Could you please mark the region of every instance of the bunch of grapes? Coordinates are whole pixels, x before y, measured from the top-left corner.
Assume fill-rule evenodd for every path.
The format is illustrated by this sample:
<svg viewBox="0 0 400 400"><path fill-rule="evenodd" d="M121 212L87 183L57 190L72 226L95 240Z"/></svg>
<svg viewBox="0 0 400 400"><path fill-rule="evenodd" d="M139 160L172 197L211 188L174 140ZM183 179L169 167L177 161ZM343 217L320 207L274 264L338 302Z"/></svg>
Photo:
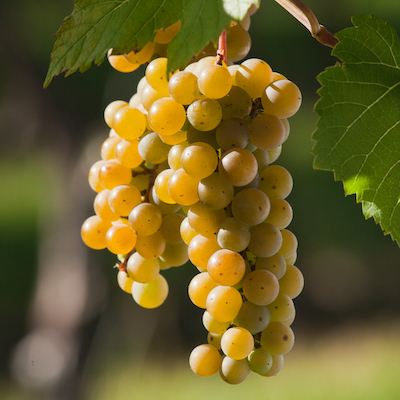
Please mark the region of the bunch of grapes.
<svg viewBox="0 0 400 400"><path fill-rule="evenodd" d="M81 232L85 244L94 249L107 249L118 256L118 285L144 308L159 307L168 296L168 284L160 271L190 262L199 270L188 286L189 297L195 305L204 310L203 323L208 332L207 343L198 346L190 353L189 364L193 371L200 376L211 376L219 371L223 380L232 384L240 383L253 371L263 376L274 376L282 368L284 356L294 345L294 335L290 326L296 316L293 300L303 289L303 275L295 265L297 253L297 238L287 227L292 219L292 209L286 198L292 190L293 183L290 172L275 163L290 132L288 118L297 112L301 103L301 94L297 86L282 75L274 72L266 62L255 58L232 64L247 55L251 42L244 26L233 24L228 33L228 56L226 64L219 56L205 56L189 64L185 69L168 73L166 57L153 57L154 45L150 44L138 52L108 57L116 68L119 64L112 57L135 66L149 61L145 74L129 102L115 100L106 107L104 117L111 131L101 148L101 159L92 166L89 173L89 184L97 194L94 201L95 214L84 222Z"/></svg>

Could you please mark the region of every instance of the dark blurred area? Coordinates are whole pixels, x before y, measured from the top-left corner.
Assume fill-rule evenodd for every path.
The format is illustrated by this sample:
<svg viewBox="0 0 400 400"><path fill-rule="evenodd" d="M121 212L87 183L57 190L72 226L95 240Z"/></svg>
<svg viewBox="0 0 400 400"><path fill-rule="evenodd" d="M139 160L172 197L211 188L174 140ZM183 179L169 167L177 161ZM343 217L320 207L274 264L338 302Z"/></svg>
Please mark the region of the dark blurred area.
<svg viewBox="0 0 400 400"><path fill-rule="evenodd" d="M54 42L54 34L73 7L73 1L19 0L1 3L0 10L0 183L3 188L0 203L0 386L19 386L23 396L41 399L80 399L88 377L112 354L123 356L128 352L142 361L155 354L160 358L172 351L185 355L197 344L206 340L201 320L202 312L189 301L186 287L197 270L190 264L163 272L170 285L169 298L159 310L143 310L118 288L116 281L115 258L107 252L86 249L79 236L80 225L93 211L94 192L88 187L87 174L90 166L100 158L100 146L109 133L103 119L103 109L112 101L118 99L129 100L144 72L144 67L130 74L117 73L106 61L98 67L93 66L85 73L56 77L47 89L42 88ZM297 235L300 245L296 265L303 271L306 281L304 292L296 300L297 316L294 331L329 330L353 320L371 321L375 318L399 319L400 313L400 255L398 246L371 220L366 221L354 196L344 197L342 183L333 181L333 173L313 170L312 142L311 137L318 116L312 112L319 86L316 76L337 61L326 48L313 39L305 28L272 0L262 0L261 8L252 18L250 32L253 43L249 57L263 58L273 68L298 84L305 98L301 111L291 119L291 134L277 163L286 167L294 177L294 190L288 199L294 210L294 218L289 228ZM333 33L352 25L350 17L356 14L374 14L392 24L400 33L400 5L397 0L375 0L371 2L338 0L333 5L315 0L305 1L325 27Z"/></svg>

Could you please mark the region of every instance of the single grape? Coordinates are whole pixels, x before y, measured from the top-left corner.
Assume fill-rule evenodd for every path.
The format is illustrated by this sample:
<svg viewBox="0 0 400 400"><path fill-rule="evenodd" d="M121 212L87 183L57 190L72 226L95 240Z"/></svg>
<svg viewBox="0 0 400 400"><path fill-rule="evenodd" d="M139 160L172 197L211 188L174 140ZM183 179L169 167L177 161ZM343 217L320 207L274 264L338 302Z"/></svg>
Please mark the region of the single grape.
<svg viewBox="0 0 400 400"><path fill-rule="evenodd" d="M232 149L225 152L222 156L219 162L218 169L221 176L225 181L234 186L244 186L251 182L255 177L257 173L257 163L256 159L252 153L245 149L239 148L237 149Z"/></svg>
<svg viewBox="0 0 400 400"><path fill-rule="evenodd" d="M106 248L105 236L108 230L111 226L111 222L104 220L97 215L93 215L85 220L81 228L81 237L84 243L90 248L98 250Z"/></svg>
<svg viewBox="0 0 400 400"><path fill-rule="evenodd" d="M289 352L292 348L294 344L294 334L291 328L287 325L281 322L273 322L271 321L267 327L262 332L260 341L263 348L268 352L273 355L283 355Z"/></svg>
<svg viewBox="0 0 400 400"><path fill-rule="evenodd" d="M203 131L209 131L217 127L221 121L222 117L222 110L217 100L205 98L203 99L197 100L190 104L187 110L187 117L191 125L198 130Z"/></svg>
<svg viewBox="0 0 400 400"><path fill-rule="evenodd" d="M294 115L300 107L302 99L301 93L297 85L290 81L285 79L281 79L269 84L262 93L261 100L265 113L273 115L279 118L288 118Z"/></svg>
<svg viewBox="0 0 400 400"><path fill-rule="evenodd" d="M253 351L254 347L254 340L253 336L247 329L240 327L232 327L226 331L223 335L221 339L221 348L224 353L227 356L236 360L240 360L246 358Z"/></svg>
<svg viewBox="0 0 400 400"><path fill-rule="evenodd" d="M266 270L254 270L248 275L246 277L243 284L243 293L247 299L254 304L262 306L270 304L271 302L275 300L279 292L279 284L277 279L274 274Z"/></svg>
<svg viewBox="0 0 400 400"><path fill-rule="evenodd" d="M166 299L168 295L169 289L168 284L165 278L160 274L156 278L149 283L144 283L134 282L132 286L132 296L136 303L145 308L149 308L150 309L158 307L163 304Z"/></svg>
<svg viewBox="0 0 400 400"><path fill-rule="evenodd" d="M147 259L143 257L137 252L134 252L129 258L127 264L127 270L130 277L135 281L142 283L146 283L156 279L159 274L160 270L160 265L158 259Z"/></svg>
<svg viewBox="0 0 400 400"><path fill-rule="evenodd" d="M210 276L217 284L225 286L232 286L238 283L244 276L246 267L244 259L239 253L226 249L222 249L215 252L209 259L207 265L207 270Z"/></svg>
<svg viewBox="0 0 400 400"><path fill-rule="evenodd" d="M217 349L213 346L209 344L202 344L193 349L190 355L189 360L189 364L194 373L200 376L206 377L211 376L218 372L220 368L222 361L221 355Z"/></svg>
<svg viewBox="0 0 400 400"><path fill-rule="evenodd" d="M220 371L220 375L222 379L226 382L230 384L238 384L244 381L251 372L247 359L235 360L231 358L226 356L222 361Z"/></svg>

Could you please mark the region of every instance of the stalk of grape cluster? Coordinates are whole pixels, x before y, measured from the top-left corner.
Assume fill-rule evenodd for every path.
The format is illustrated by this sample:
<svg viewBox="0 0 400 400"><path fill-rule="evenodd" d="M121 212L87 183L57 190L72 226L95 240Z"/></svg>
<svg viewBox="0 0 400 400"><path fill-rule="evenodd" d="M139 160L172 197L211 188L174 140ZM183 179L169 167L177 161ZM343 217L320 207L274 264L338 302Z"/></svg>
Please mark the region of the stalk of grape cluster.
<svg viewBox="0 0 400 400"><path fill-rule="evenodd" d="M297 257L297 238L288 228L294 213L287 199L293 187L292 175L276 162L290 133L288 118L297 112L301 103L301 93L297 86L260 59L248 59L236 65L231 63L245 58L251 45L246 18L241 25L233 23L226 36L227 42L216 56L206 55L190 63L185 69L169 73L167 57L152 57L156 43L126 55L108 56L112 65L123 72L134 70L136 65L149 62L135 93L129 101L117 100L109 103L103 115L110 131L101 148L101 157L89 170L89 184L97 194L94 201L94 214L83 223L81 233L83 241L93 249L107 249L118 257L117 284L144 308L160 307L168 296L168 283L162 274L163 270L190 262L198 269L187 290L191 301L203 311L203 324L208 332L207 343L195 347L188 358L191 369L200 376L211 376L218 372L224 381L233 384L241 383L252 371L262 376L273 376L283 367L283 358L294 345L294 336L291 326L295 316L294 300L301 292L304 282L302 273L294 264ZM179 27L162 39L164 47Z"/></svg>

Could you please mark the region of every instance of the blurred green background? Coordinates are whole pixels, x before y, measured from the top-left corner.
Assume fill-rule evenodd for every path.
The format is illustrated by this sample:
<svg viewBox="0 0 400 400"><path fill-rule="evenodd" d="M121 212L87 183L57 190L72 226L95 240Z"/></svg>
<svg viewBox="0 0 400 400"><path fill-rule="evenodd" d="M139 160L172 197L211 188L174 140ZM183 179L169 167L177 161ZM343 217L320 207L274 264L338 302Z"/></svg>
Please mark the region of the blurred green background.
<svg viewBox="0 0 400 400"><path fill-rule="evenodd" d="M79 237L80 223L91 214L94 194L87 185L87 169L98 159L101 143L109 133L101 115L107 104L116 99L130 100L144 71L143 67L129 75L116 72L105 62L99 67L91 67L86 73L56 78L46 90L42 89L56 32L64 17L72 13L73 1L18 0L0 5L0 188L0 369L0 399L156 399L238 398L244 395L286 399L400 399L400 255L398 246L371 220L366 221L354 196L344 197L342 183L334 182L332 173L312 170L311 137L317 118L313 111L319 85L315 76L336 62L329 49L316 42L305 28L272 0L262 0L261 8L252 18L250 32L253 42L249 56L263 59L298 85L304 96L303 108L290 120L291 134L277 163L286 167L294 177L294 190L288 199L294 210L294 219L290 227L299 239L298 267L303 271L306 281L305 290L296 300L297 317L293 326L297 345L286 358L286 365L277 377L265 379L253 376L238 387L229 387L217 377L205 379L194 376L187 366L187 357L192 347L207 340L201 321L202 311L193 306L187 296L187 285L197 270L188 265L163 272L170 284L170 297L159 310L142 310L116 284L115 258L105 251L86 250ZM352 14L373 14L390 22L400 33L400 5L398 0L337 0L333 2L307 0L306 4L312 9L322 24L333 33L350 26Z"/></svg>

